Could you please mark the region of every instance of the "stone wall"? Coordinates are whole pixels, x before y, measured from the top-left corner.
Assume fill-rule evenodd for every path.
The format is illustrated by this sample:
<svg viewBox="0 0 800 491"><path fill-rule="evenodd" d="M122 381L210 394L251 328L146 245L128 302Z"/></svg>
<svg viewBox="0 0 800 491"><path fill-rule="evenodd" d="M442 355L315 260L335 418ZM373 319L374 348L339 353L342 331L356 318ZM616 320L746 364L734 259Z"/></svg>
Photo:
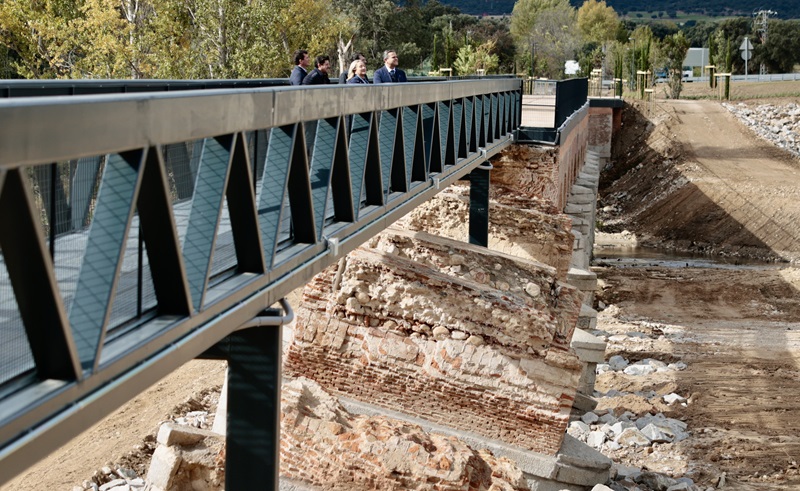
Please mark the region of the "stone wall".
<svg viewBox="0 0 800 491"><path fill-rule="evenodd" d="M571 232L572 224L568 216L560 214L549 201L520 193L495 183L495 171L492 171L492 185L490 189L489 228L489 249L509 254L522 259L537 261L554 267L557 278L564 282L569 267L574 238ZM469 186L452 186L431 200L420 206L398 222L399 226L410 230L421 231L464 242L468 241L469 205Z"/></svg>
<svg viewBox="0 0 800 491"><path fill-rule="evenodd" d="M384 236L372 242L377 249L360 249L349 255L345 267L328 269L309 283L297 313L294 340L289 349L285 367L288 374L313 379L330 391L451 427L467 428L472 432L544 454L555 455L562 442L580 373L580 364L568 346L580 309L580 294L568 285L552 286L554 269L531 262L516 263L518 259L453 241L437 244L434 238L399 234L394 237Z"/></svg>
<svg viewBox="0 0 800 491"><path fill-rule="evenodd" d="M521 470L508 459L494 457L488 450L474 450L456 438L423 431L419 426L381 416L351 415L316 383L306 379L298 379L284 385L282 391L281 438L282 480L290 479L329 490L353 491L366 490L470 491L475 490L521 491L529 488Z"/></svg>

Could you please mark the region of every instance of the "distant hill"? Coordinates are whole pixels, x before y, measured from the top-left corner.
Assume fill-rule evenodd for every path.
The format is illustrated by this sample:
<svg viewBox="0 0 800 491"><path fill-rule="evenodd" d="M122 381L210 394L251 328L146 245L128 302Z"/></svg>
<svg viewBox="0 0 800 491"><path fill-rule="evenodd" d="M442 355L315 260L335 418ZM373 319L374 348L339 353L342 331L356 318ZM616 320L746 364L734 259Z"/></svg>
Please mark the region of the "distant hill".
<svg viewBox="0 0 800 491"><path fill-rule="evenodd" d="M705 14L711 16L752 16L754 11L762 9L774 10L779 14L773 18L787 19L800 18L800 2L794 0L736 0L607 0L608 4L612 6L617 12L623 15L633 11L642 12L657 12L661 11L670 13L678 11L689 13ZM475 15L508 15L512 12L515 0L438 0L444 3L458 7L463 13ZM584 0L570 0L573 5L579 7Z"/></svg>

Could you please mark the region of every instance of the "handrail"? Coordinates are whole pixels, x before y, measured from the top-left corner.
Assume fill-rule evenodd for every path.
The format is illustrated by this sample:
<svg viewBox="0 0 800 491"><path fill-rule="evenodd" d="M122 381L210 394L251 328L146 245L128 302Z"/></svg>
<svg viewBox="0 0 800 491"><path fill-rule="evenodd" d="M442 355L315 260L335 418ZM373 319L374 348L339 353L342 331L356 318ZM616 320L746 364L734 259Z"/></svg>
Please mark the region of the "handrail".
<svg viewBox="0 0 800 491"><path fill-rule="evenodd" d="M0 325L12 341L0 348L0 485L181 364L201 354L338 259L511 144L520 122L521 81L514 79L482 79L434 83L415 83L362 87L270 87L117 94L11 98L0 101L0 279L0 303L10 314Z"/></svg>

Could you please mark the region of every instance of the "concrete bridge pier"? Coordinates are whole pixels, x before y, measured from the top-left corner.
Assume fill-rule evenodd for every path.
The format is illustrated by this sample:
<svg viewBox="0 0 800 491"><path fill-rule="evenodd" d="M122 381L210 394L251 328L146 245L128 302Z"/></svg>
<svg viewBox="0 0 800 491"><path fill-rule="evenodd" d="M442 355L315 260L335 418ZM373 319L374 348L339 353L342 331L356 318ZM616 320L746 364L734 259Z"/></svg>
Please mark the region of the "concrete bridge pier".
<svg viewBox="0 0 800 491"><path fill-rule="evenodd" d="M595 238L596 210L600 173L611 157L611 145L614 131L619 129L621 118L622 100L613 100L594 99L590 102L588 141L584 165L573 183L564 212L573 219L572 232L575 238L571 265L566 280L584 293L580 316L570 345L581 360L583 367L573 410L580 413L593 410L597 403L593 396L597 364L604 361L606 343L590 333L597 327L597 312L592 308L597 284L596 274L591 271L592 252Z"/></svg>

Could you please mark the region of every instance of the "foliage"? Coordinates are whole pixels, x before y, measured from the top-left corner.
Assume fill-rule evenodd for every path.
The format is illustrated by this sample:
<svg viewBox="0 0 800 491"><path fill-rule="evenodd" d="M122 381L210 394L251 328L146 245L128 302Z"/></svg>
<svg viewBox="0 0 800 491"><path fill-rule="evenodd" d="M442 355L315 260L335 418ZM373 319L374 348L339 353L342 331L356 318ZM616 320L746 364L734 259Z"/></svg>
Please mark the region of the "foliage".
<svg viewBox="0 0 800 491"><path fill-rule="evenodd" d="M511 18L511 33L517 45L517 54L521 65L530 67L530 58L535 58L535 75L562 79L564 62L574 57L580 46L576 22L576 13L567 0L518 0Z"/></svg>
<svg viewBox="0 0 800 491"><path fill-rule="evenodd" d="M800 21L796 20L783 21L779 20L770 20L768 28L768 34L766 42L756 48L757 56L757 62L764 63L769 71L775 73L785 73L792 72L794 65L800 62Z"/></svg>
<svg viewBox="0 0 800 491"><path fill-rule="evenodd" d="M584 41L589 42L602 43L613 39L616 37L619 21L617 14L612 7L607 6L605 0L586 0L583 4L577 11L577 21L578 29Z"/></svg>
<svg viewBox="0 0 800 491"><path fill-rule="evenodd" d="M669 86L671 90L671 97L675 99L679 99L682 89L682 71L683 63L689 48L689 42L681 31L664 39L661 48L665 63L669 70L670 75L669 80Z"/></svg>
<svg viewBox="0 0 800 491"><path fill-rule="evenodd" d="M489 74L495 71L499 64L499 58L496 54L492 54L495 47L493 41L489 41L474 48L470 44L465 45L458 51L457 58L454 63L454 67L458 75L464 75L475 74L479 69L483 69L485 74Z"/></svg>

